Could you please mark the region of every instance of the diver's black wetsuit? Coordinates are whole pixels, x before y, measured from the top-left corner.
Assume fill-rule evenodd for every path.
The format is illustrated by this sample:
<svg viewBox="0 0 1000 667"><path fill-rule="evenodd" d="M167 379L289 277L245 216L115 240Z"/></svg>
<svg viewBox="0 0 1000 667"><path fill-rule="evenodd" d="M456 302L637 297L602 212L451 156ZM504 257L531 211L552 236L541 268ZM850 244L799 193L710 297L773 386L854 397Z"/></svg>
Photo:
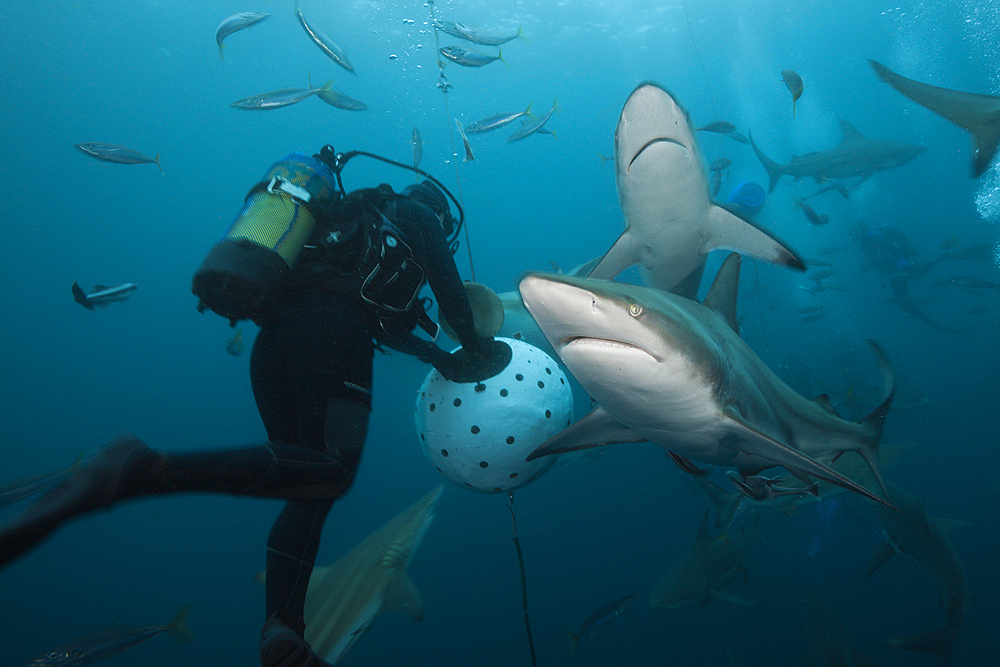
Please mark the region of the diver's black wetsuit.
<svg viewBox="0 0 1000 667"><path fill-rule="evenodd" d="M266 445L228 450L174 454L154 451L132 436L116 440L93 459L76 467L69 477L0 530L0 567L26 552L67 519L132 497L189 491L287 499L287 504L272 528L267 542L266 619L261 642L261 663L266 667L313 667L323 664L304 642L303 603L324 523L334 501L350 487L365 442L371 406L372 366L376 340L411 353L444 369L454 358L433 344L411 336L389 340L380 317L386 315L355 292L345 292L311 280L295 281L293 287L263 318L251 359L251 380L255 399L270 441ZM471 309L436 212L422 202L444 201L440 192L427 191L428 182L403 190L413 197L396 199L394 220L439 302L439 307L467 349L482 354L489 341L475 334Z"/></svg>

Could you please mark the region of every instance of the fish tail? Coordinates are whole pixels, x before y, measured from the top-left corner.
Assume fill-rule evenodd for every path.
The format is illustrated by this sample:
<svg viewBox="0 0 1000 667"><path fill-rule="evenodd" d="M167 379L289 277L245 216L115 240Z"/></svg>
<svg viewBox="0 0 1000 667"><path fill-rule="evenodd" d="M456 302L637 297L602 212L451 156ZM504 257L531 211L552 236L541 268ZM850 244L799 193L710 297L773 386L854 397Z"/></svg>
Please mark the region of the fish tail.
<svg viewBox="0 0 1000 667"><path fill-rule="evenodd" d="M523 34L523 25L518 27L519 28L516 34L516 38L526 43L529 41L528 37Z"/></svg>
<svg viewBox="0 0 1000 667"><path fill-rule="evenodd" d="M760 162L767 172L770 180L768 192L773 192L782 174L781 166L763 154L752 138L752 132L748 132L748 138L753 149Z"/></svg>
<svg viewBox="0 0 1000 667"><path fill-rule="evenodd" d="M571 631L567 631L567 634L569 637L571 645L571 658L576 657L578 650L578 642L580 635L576 634Z"/></svg>
<svg viewBox="0 0 1000 667"><path fill-rule="evenodd" d="M160 163L160 155L158 151L153 161L161 172L161 175L165 175L165 172L164 172Z"/></svg>
<svg viewBox="0 0 1000 667"><path fill-rule="evenodd" d="M224 44L220 42L219 44L219 48L220 60L224 60L223 48Z"/></svg>
<svg viewBox="0 0 1000 667"><path fill-rule="evenodd" d="M536 117L532 114L531 110L533 105L533 101L528 104L528 105L524 112L525 116L530 119L534 119Z"/></svg>
<svg viewBox="0 0 1000 667"><path fill-rule="evenodd" d="M94 310L94 305L89 302L86 295L77 282L74 282L72 286L72 291L75 301L89 310Z"/></svg>
<svg viewBox="0 0 1000 667"><path fill-rule="evenodd" d="M878 447L881 439L885 418L889 410L896 391L896 379L887 354L881 346L873 340L869 339L868 343L872 346L884 375L884 381L887 388L887 395L883 402L867 416L859 422L865 429L866 442L858 451L871 470L884 495L888 497L885 484L880 471Z"/></svg>
<svg viewBox="0 0 1000 667"><path fill-rule="evenodd" d="M560 112L563 110L562 109L559 104L557 98L555 98L553 102L553 112Z"/></svg>
<svg viewBox="0 0 1000 667"><path fill-rule="evenodd" d="M194 604L187 604L179 609L173 618L168 624L167 629L172 638L180 643L185 643L193 640L193 635L186 624L186 620Z"/></svg>
<svg viewBox="0 0 1000 667"><path fill-rule="evenodd" d="M508 69L510 69L509 65L504 59L502 55L502 49L499 45L498 48L498 59L506 65Z"/></svg>

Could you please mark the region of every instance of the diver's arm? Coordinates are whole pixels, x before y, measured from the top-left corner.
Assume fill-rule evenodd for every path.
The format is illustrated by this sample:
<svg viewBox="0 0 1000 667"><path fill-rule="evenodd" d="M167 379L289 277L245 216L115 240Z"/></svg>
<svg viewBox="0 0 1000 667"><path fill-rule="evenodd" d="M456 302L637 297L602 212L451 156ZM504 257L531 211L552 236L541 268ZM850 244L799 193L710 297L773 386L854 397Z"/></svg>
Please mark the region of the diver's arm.
<svg viewBox="0 0 1000 667"><path fill-rule="evenodd" d="M427 281L437 299L441 317L445 318L452 327L464 348L474 350L483 347L484 340L475 332L473 313L466 292L443 231L436 217L428 208L401 197L396 204L397 217L405 219L415 226L422 238L427 261L424 267Z"/></svg>

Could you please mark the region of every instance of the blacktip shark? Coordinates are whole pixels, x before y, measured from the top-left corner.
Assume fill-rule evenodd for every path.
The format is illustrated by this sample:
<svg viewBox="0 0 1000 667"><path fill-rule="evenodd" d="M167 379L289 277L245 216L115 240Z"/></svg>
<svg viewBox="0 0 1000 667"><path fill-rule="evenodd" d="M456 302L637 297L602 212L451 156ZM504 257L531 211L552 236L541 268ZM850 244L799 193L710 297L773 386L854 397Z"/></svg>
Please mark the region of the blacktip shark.
<svg viewBox="0 0 1000 667"><path fill-rule="evenodd" d="M316 654L324 658L330 665L336 665L368 629L378 613L387 609L398 609L419 622L424 616L423 599L405 570L434 517L434 511L444 485L440 485L386 523L330 566L314 568L306 594L304 613L306 628L304 637ZM256 578L263 583L265 574L259 573Z"/></svg>
<svg viewBox="0 0 1000 667"><path fill-rule="evenodd" d="M747 569L740 560L741 555L752 545L759 531L754 529L739 533L724 533L714 537L709 534L708 527L710 511L706 510L694 542L689 549L658 582L649 597L650 607L671 608L693 603L707 604L713 598L739 605L750 606L752 602L725 593L721 590L739 578L746 578Z"/></svg>
<svg viewBox="0 0 1000 667"><path fill-rule="evenodd" d="M824 396L810 402L781 381L739 337L735 310L740 257L733 252L723 264L703 304L658 290L608 281L544 274L528 274L518 285L524 304L573 376L599 404L593 411L533 451L527 459L608 444L650 441L679 456L700 462L736 467L746 476L777 465L806 480L811 476L845 488L887 505L886 501L830 466L845 451L855 451L864 459L883 488L877 453L883 424L896 387L885 353L872 341L883 372L888 394L881 405L858 423L840 418Z"/></svg>
<svg viewBox="0 0 1000 667"><path fill-rule="evenodd" d="M1000 97L953 90L918 82L904 77L873 60L868 61L879 78L913 101L936 113L970 133L973 141L973 155L971 167L972 177L978 178L991 166L1000 141Z"/></svg>
<svg viewBox="0 0 1000 667"><path fill-rule="evenodd" d="M658 85L647 82L639 85L628 98L622 110L615 133L616 183L627 228L589 274L593 278L611 279L637 262L645 269L648 285L694 298L699 287L708 251L716 249L728 249L771 262L804 270L804 264L797 254L767 232L711 201L706 167L687 114L669 93Z"/></svg>
<svg viewBox="0 0 1000 667"><path fill-rule="evenodd" d="M789 175L796 181L805 177L812 178L817 183L844 178L859 178L862 182L875 173L908 163L926 150L925 146L888 140L874 139L865 136L846 120L839 119L843 139L836 147L795 156L786 164L782 165L764 155L750 134L750 144L759 160L769 175L769 192L773 192L781 176ZM834 184L846 196L846 191L841 184Z"/></svg>
<svg viewBox="0 0 1000 667"><path fill-rule="evenodd" d="M870 576L895 554L901 554L925 571L939 586L947 621L945 627L906 638L890 639L888 645L899 649L932 653L939 656L943 664L947 664L964 617L969 597L969 587L964 567L954 545L948 535L950 530L971 525L966 522L936 518L926 513L923 499L915 498L893 484L888 484L888 498L902 511L894 512L879 510L879 515L885 525L884 542L874 556L866 572Z"/></svg>

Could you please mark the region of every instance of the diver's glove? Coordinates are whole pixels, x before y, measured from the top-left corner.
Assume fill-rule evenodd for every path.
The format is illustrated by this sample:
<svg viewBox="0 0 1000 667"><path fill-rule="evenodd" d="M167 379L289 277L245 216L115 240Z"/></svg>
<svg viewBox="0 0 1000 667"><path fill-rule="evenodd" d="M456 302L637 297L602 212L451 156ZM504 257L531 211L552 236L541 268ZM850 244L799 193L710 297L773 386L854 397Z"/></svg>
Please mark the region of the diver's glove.
<svg viewBox="0 0 1000 667"><path fill-rule="evenodd" d="M481 339L475 343L459 349L452 353L445 353L430 360L435 369L447 380L458 383L480 382L498 374L506 368L512 357L512 350L506 342L493 339Z"/></svg>

